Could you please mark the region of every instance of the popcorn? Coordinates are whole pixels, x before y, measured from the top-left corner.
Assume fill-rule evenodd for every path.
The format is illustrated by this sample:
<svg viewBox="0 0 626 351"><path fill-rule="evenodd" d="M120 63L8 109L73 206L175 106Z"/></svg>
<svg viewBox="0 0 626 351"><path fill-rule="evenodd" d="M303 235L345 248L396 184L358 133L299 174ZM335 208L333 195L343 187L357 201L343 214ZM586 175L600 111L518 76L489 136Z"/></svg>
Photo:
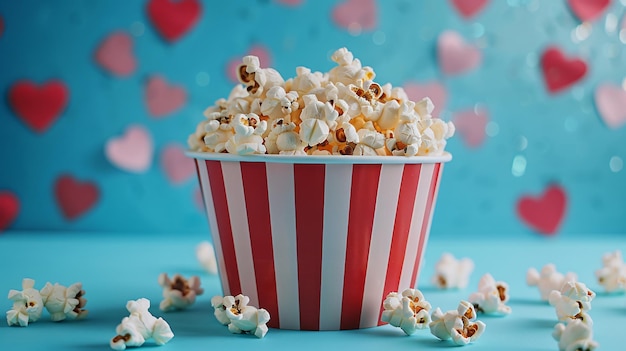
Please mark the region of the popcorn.
<svg viewBox="0 0 626 351"><path fill-rule="evenodd" d="M591 302L595 296L595 293L591 290L587 288L585 284L580 282L569 281L564 283L560 290L553 290L549 296L549 304L555 307L557 316L560 321L566 321L570 319L574 319L579 318L581 313L591 309Z"/></svg>
<svg viewBox="0 0 626 351"><path fill-rule="evenodd" d="M444 314L439 308L436 308L432 315L432 321L429 325L431 333L438 338L442 340L447 340L451 339L456 345L465 345L476 340L484 332L486 325L480 321L475 321L476 315L473 305L466 301L461 301L457 309L449 311Z"/></svg>
<svg viewBox="0 0 626 351"><path fill-rule="evenodd" d="M210 274L216 275L218 272L217 262L213 245L207 241L203 241L196 246L196 257L203 268Z"/></svg>
<svg viewBox="0 0 626 351"><path fill-rule="evenodd" d="M126 307L130 315L123 318L121 322L116 328L117 335L110 340L110 347L115 350L125 350L127 346L141 346L148 340L152 338L157 345L164 345L175 336L174 335L168 323L160 317L158 319L151 314L148 310L150 306L150 300L143 298L139 298L141 299L128 301Z"/></svg>
<svg viewBox="0 0 626 351"><path fill-rule="evenodd" d="M82 288L82 283L75 283L67 287L55 283L54 285L48 282L40 292L44 306L50 314L53 321L61 321L67 318L72 319L81 319L87 317L88 311L83 309L87 302L88 301L84 298L85 292Z"/></svg>
<svg viewBox="0 0 626 351"><path fill-rule="evenodd" d="M560 323L555 326L552 335L554 339L558 342L559 351L574 351L578 350L591 351L595 350L599 346L598 343L593 340L592 330L592 326L578 319L575 319L568 322L567 325Z"/></svg>
<svg viewBox="0 0 626 351"><path fill-rule="evenodd" d="M568 281L577 281L577 274L570 272L564 275L558 272L554 264L546 264L539 273L534 267L529 269L526 277L527 285L532 286L537 286L540 292L542 301L548 301L551 291L556 290L560 290L564 283Z"/></svg>
<svg viewBox="0 0 626 351"><path fill-rule="evenodd" d="M472 260L468 258L464 258L458 261L451 253L444 253L435 266L435 274L432 279L432 281L437 287L442 289L457 288L462 289L466 287L468 283L470 274L471 274L474 268L474 264Z"/></svg>
<svg viewBox="0 0 626 351"><path fill-rule="evenodd" d="M164 312L180 309L184 309L195 303L196 296L201 295L204 291L200 286L200 280L197 276L193 276L188 280L178 274L174 275L171 281L166 273L162 273L158 278L159 285L163 288L163 294L164 300L162 300L159 307Z"/></svg>
<svg viewBox="0 0 626 351"><path fill-rule="evenodd" d="M7 322L9 326L18 325L23 327L28 326L29 322L35 322L40 318L43 311L44 304L39 291L33 287L35 283L33 279L24 278L22 282L22 291L10 290L7 298L13 301L13 305L12 309L6 312Z"/></svg>
<svg viewBox="0 0 626 351"><path fill-rule="evenodd" d="M405 289L401 295L396 292L389 293L383 303L383 311L381 320L401 329L408 335L412 335L419 329L423 329L427 328L430 322L430 315L431 305L424 298L423 294L418 289Z"/></svg>
<svg viewBox="0 0 626 351"><path fill-rule="evenodd" d="M278 72L270 68L261 68L258 58L253 56L245 56L237 72L241 84L236 86L227 98L219 99L204 112L206 119L200 122L195 131L188 139L189 148L196 152L224 152L242 155L257 154L309 155L400 156L417 156L442 155L448 138L454 134L454 127L451 122L444 122L432 116L433 106L431 99L425 98L416 103L410 100L403 89L386 84L382 85L373 81L375 74L371 67L364 66L344 47L332 54L332 60L338 64L327 73L313 72L307 67L296 68L296 76L285 81Z"/></svg>
<svg viewBox="0 0 626 351"><path fill-rule="evenodd" d="M230 332L236 334L247 333L252 334L259 338L263 338L269 329L266 324L270 319L269 313L264 309L258 309L252 306L248 306L249 297L240 294L234 297L230 296L223 297L217 296L213 297L211 302L215 310L215 315L219 322L227 326Z"/></svg>
<svg viewBox="0 0 626 351"><path fill-rule="evenodd" d="M603 286L606 292L626 292L626 263L623 262L621 251L618 250L614 252L603 254L603 267L595 272L599 284Z"/></svg>
<svg viewBox="0 0 626 351"><path fill-rule="evenodd" d="M472 303L476 311L488 314L497 314L506 315L511 313L511 308L505 305L509 298L508 293L508 284L500 281L496 282L494 278L489 274L485 274L480 280L478 286L478 291L470 295L468 301Z"/></svg>

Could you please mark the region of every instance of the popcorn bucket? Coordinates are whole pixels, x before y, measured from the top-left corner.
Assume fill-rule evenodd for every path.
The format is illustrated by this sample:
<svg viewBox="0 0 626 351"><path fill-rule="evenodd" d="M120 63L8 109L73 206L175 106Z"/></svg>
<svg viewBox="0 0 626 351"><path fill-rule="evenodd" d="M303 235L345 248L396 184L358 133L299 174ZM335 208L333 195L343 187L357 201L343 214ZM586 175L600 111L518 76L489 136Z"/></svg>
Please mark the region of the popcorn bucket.
<svg viewBox="0 0 626 351"><path fill-rule="evenodd" d="M215 250L224 294L233 296L241 293L250 297L250 305L266 309L271 315L269 327L302 330L330 330L368 328L381 324L382 302L388 293L415 286L428 237L443 164L451 159L450 153L437 157L351 156L325 156L239 155L186 152L195 161Z"/></svg>

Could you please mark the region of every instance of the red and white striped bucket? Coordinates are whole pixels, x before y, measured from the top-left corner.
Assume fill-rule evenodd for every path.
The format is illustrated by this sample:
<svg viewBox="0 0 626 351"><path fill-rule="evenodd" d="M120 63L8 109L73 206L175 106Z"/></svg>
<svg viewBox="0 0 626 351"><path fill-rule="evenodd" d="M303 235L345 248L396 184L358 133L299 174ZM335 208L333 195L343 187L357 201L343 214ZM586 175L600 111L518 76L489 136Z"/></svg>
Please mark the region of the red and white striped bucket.
<svg viewBox="0 0 626 351"><path fill-rule="evenodd" d="M275 328L309 330L332 330L365 328L380 325L382 302L388 293L415 286L421 259L427 241L443 163L452 159L449 154L439 157L278 156L274 155L241 156L226 154L189 153L188 156L195 158L199 179L216 254L224 295L244 294L250 297L250 304L267 309L272 317L268 325Z"/></svg>

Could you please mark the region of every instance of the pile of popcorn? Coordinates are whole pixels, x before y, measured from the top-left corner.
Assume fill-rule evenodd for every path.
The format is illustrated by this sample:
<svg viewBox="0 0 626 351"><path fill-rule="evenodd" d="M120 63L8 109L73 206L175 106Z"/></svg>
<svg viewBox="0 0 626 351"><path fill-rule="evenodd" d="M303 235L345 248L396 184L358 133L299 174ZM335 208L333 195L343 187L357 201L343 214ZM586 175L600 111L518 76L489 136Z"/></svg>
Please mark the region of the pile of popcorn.
<svg viewBox="0 0 626 351"><path fill-rule="evenodd" d="M367 155L422 156L443 154L447 139L454 134L455 129L453 124L431 116L435 105L426 97L417 102L411 101L403 89L386 84L381 85L373 81L375 74L371 67L365 67L344 47L332 54L332 60L338 64L327 73L314 72L304 67L297 67L295 77L285 80L274 68L260 68L259 58L252 56L246 56L236 72L241 84L234 87L227 99L220 99L203 113L206 118L198 124L195 132L188 137L190 151L228 153L241 155L258 154L306 155Z"/></svg>

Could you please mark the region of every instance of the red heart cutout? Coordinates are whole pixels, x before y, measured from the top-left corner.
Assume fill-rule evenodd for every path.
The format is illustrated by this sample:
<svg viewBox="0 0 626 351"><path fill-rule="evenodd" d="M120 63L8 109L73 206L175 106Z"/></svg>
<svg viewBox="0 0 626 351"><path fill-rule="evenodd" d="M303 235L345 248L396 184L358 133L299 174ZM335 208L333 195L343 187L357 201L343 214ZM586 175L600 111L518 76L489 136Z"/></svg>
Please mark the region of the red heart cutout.
<svg viewBox="0 0 626 351"><path fill-rule="evenodd" d="M147 7L148 16L161 36L165 39L170 42L176 41L193 27L200 17L202 10L201 4L196 0L150 0Z"/></svg>
<svg viewBox="0 0 626 351"><path fill-rule="evenodd" d="M64 109L68 101L68 97L69 93L63 81L53 80L39 86L27 80L18 81L10 88L8 97L9 103L15 112L26 124L37 132L43 132L56 120Z"/></svg>
<svg viewBox="0 0 626 351"><path fill-rule="evenodd" d="M595 19L601 15L606 9L610 4L610 0L567 0L568 4L573 13L582 21L591 21Z"/></svg>
<svg viewBox="0 0 626 351"><path fill-rule="evenodd" d="M571 59L567 59L557 47L548 47L541 56L541 65L545 82L550 93L555 93L567 88L572 85L585 76L587 69L586 63L582 60L577 58Z"/></svg>
<svg viewBox="0 0 626 351"><path fill-rule="evenodd" d="M525 196L521 197L517 204L517 212L522 221L532 228L540 233L548 235L555 234L564 217L566 209L567 197L564 189L557 185L549 185L546 189L539 197Z"/></svg>
<svg viewBox="0 0 626 351"><path fill-rule="evenodd" d="M73 176L65 174L59 177L56 182L54 187L55 195L57 202L60 207L65 218L72 220L78 217L93 207L99 198L99 190L96 184L91 182L83 182L76 180Z"/></svg>
<svg viewBox="0 0 626 351"><path fill-rule="evenodd" d="M0 232L8 228L10 224L14 221L18 214L19 213L20 205L19 199L13 193L6 191L2 191L0 194Z"/></svg>
<svg viewBox="0 0 626 351"><path fill-rule="evenodd" d="M464 18L470 18L482 10L488 2L488 0L451 0L451 3Z"/></svg>

